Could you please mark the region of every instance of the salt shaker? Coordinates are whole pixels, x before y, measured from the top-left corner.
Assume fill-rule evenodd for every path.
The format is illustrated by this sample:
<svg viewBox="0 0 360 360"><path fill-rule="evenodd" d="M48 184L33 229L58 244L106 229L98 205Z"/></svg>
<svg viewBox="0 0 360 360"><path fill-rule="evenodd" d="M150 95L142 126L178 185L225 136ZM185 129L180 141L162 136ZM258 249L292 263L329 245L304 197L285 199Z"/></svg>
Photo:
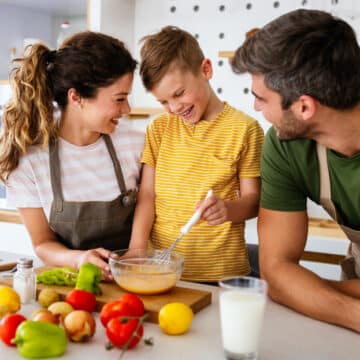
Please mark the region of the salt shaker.
<svg viewBox="0 0 360 360"><path fill-rule="evenodd" d="M20 258L17 262L17 270L13 278L13 286L14 290L18 292L22 304L30 303L36 300L36 276L33 269L33 260L29 258Z"/></svg>

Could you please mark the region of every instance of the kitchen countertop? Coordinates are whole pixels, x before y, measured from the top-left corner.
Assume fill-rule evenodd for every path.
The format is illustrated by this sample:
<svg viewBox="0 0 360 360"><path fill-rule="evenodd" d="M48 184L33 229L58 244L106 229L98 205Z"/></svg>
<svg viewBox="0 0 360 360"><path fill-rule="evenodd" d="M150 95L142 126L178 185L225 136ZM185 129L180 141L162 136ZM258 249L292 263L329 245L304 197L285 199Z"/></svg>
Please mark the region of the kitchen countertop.
<svg viewBox="0 0 360 360"><path fill-rule="evenodd" d="M260 360L280 360L284 359L299 360L307 359L326 360L338 359L345 360L359 359L359 335L354 332L308 318L285 307L268 300L260 344ZM163 334L156 324L146 323L144 329L144 338L153 337L155 346L145 346L142 342L135 348L125 353L123 359L189 360L202 358L207 360L224 359L221 340L218 304L218 288L216 287L183 282L178 282L181 286L211 291L213 296L211 304L196 314L189 332L180 336L171 336ZM120 352L117 348L107 352L104 346L107 338L96 313L97 327L95 335L91 341L87 343L77 344L69 342L68 349L62 358L74 360L95 359L119 359ZM11 348L0 342L1 359L23 359L17 352L16 348ZM38 305L33 304L23 306L20 313L28 317Z"/></svg>

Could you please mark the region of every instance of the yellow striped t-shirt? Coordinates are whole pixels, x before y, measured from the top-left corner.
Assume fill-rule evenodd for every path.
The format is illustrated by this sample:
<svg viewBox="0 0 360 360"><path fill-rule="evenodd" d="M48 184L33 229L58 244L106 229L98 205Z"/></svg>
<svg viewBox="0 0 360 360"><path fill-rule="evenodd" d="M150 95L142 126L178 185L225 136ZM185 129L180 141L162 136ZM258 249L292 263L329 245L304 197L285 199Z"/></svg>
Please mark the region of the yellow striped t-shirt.
<svg viewBox="0 0 360 360"><path fill-rule="evenodd" d="M200 120L195 126L184 122L180 117L167 113L161 115L152 121L147 128L145 149L141 161L155 169L155 217L150 240L154 248L167 248L178 236L181 228L190 218L195 210L196 203L204 198L209 189L213 189L214 194L225 200L237 199L240 187L238 178L254 178L260 176L260 156L263 139L263 132L257 121L225 103L223 111L213 120ZM244 239L244 223L233 223L229 221L215 226L200 220L177 245L175 250L183 254L186 259L182 279L193 281L216 281L225 276L249 274L250 270Z"/></svg>

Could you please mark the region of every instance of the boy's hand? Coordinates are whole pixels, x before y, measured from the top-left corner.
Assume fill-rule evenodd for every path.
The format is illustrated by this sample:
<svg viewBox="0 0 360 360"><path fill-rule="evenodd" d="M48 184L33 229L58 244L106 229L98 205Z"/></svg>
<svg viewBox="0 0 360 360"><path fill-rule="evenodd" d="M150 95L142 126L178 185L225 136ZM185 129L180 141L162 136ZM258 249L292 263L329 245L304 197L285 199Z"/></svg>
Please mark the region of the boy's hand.
<svg viewBox="0 0 360 360"><path fill-rule="evenodd" d="M202 219L206 221L211 225L218 225L223 223L228 220L228 210L226 204L224 200L216 196L212 196L206 200L198 202L196 208L201 209L202 213Z"/></svg>

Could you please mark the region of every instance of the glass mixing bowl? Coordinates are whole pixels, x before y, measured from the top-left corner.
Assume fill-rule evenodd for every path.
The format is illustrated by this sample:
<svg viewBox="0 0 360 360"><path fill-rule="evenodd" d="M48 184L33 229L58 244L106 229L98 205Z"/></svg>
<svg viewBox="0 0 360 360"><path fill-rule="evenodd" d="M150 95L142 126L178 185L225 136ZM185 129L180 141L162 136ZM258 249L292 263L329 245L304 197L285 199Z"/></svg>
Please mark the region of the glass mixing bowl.
<svg viewBox="0 0 360 360"><path fill-rule="evenodd" d="M181 254L174 252L171 253L170 261L163 261L159 259L166 250L140 249L123 249L112 252L109 259L109 264L113 278L120 287L129 292L145 295L150 295L162 293L168 291L174 287L179 279L183 270L184 258Z"/></svg>

